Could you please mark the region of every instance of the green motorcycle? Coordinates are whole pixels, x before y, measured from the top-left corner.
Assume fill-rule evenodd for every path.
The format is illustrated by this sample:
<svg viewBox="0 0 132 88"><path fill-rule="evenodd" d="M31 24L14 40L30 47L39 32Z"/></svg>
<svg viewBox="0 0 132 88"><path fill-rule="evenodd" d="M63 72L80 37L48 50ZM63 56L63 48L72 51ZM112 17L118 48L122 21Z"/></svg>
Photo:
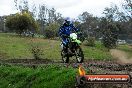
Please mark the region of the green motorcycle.
<svg viewBox="0 0 132 88"><path fill-rule="evenodd" d="M67 47L63 46L62 42L61 44L62 50L61 49L61 54L62 60L64 63L68 63L69 61L69 57L75 56L78 63L82 63L84 59L84 55L82 50L80 46L81 45L81 41L79 39L78 41L77 34L75 33L71 33L69 37L68 38L68 46Z"/></svg>

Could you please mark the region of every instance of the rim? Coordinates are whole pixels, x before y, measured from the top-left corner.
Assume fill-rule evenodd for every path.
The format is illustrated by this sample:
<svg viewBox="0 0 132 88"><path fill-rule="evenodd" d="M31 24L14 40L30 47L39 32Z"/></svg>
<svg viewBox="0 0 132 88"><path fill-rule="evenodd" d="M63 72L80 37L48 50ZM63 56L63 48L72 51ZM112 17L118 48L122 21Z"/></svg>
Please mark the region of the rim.
<svg viewBox="0 0 132 88"><path fill-rule="evenodd" d="M65 61L66 63L67 58L66 57L62 57L64 63Z"/></svg>
<svg viewBox="0 0 132 88"><path fill-rule="evenodd" d="M76 57L78 62L81 62L83 57L82 56L80 50L81 49L77 49L76 53Z"/></svg>
<svg viewBox="0 0 132 88"><path fill-rule="evenodd" d="M78 63L79 62L81 62L82 58L81 56L77 56Z"/></svg>

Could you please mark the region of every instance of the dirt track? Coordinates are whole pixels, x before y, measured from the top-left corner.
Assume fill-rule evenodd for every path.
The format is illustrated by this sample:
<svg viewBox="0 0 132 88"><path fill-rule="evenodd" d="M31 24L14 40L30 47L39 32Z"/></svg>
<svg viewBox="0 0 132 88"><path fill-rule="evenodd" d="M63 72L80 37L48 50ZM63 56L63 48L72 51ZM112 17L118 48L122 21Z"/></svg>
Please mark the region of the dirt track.
<svg viewBox="0 0 132 88"><path fill-rule="evenodd" d="M107 72L111 73L111 72L113 73L123 71L120 73L124 72L122 73L127 73L132 72L132 57L130 58L128 58L128 56L126 52L120 50L114 49L112 49L110 50L111 54L115 59L110 61L107 61L103 60L105 61L93 60L88 59L86 60L85 58L84 63L81 64L86 68L88 68L94 72L99 73L109 73ZM42 59L37 60L33 59L13 59L9 60L0 60L0 63L11 64L17 65L30 66L35 66L51 64L58 64L64 66L71 66L76 68L77 66L78 68L78 63L76 63L76 60L70 59L70 63L66 64L62 63L61 59L59 60Z"/></svg>
<svg viewBox="0 0 132 88"><path fill-rule="evenodd" d="M116 72L120 71L118 72L122 71L121 74L122 72L125 73L132 72L132 64L130 63L121 63L115 60L116 61L106 61L90 60L85 60L84 63L81 64L86 68L89 68L90 69L94 72L101 73L108 72L106 73L111 72ZM73 66L71 67L77 68L79 64L80 63L76 63L76 61L72 60L71 59L70 63L66 64L62 63L62 61L60 60L56 60L52 61L54 60L44 59L37 60L33 59L13 59L11 60L0 60L0 63L9 64L17 65L28 66L32 66L47 65L53 64L58 65L65 66L69 67L67 66Z"/></svg>
<svg viewBox="0 0 132 88"><path fill-rule="evenodd" d="M116 49L112 49L110 50L111 54L114 58L119 60L119 62L124 63L132 63L132 57L128 58L128 56L126 52L119 50Z"/></svg>
<svg viewBox="0 0 132 88"><path fill-rule="evenodd" d="M84 68L87 72L85 73L90 74L130 74L132 77L132 64L128 63L122 64L124 63L119 63L119 62L115 60L116 61L105 61L89 60L85 60L83 64L82 62L82 64ZM75 63L77 62L71 60L71 62L67 64L62 63L61 60L55 60L53 61L45 59L38 60L32 59L15 59L11 60L0 60L0 64L15 65L19 65L26 66L36 69L36 67L42 65L47 67L47 66L52 64L53 65L57 65L67 67L67 68L72 66L74 68L78 68L79 63ZM82 88L132 88L132 84L89 84L83 87L79 87Z"/></svg>
<svg viewBox="0 0 132 88"><path fill-rule="evenodd" d="M86 58L83 64L82 62L82 64L84 68L87 72L85 73L90 74L127 74L131 75L132 78L132 59L128 58L127 54L124 52L119 50L113 49L111 51L110 49L111 55L116 59L109 61L107 61L103 60L105 61L93 60L86 60ZM70 59L70 63L66 64L62 63L62 61L60 60L56 60L42 59L38 60L32 59L13 59L11 60L0 60L0 64L14 65L18 65L19 67L19 65L29 67L36 69L36 67L40 66L40 65L44 66L48 67L47 66L52 64L53 65L57 65L67 67L67 68L72 66L74 68L78 68L79 63L76 63L76 60L74 60ZM83 86L85 87L79 87L82 88L132 88L132 83L128 83L130 84L90 84Z"/></svg>

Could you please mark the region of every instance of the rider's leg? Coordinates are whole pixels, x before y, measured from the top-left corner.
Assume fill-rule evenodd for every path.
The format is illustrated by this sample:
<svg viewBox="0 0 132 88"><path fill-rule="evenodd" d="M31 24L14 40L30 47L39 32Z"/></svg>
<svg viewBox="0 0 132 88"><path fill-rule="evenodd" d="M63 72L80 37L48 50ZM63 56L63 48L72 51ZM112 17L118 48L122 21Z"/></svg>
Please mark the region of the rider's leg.
<svg viewBox="0 0 132 88"><path fill-rule="evenodd" d="M62 40L63 44L64 47L63 48L66 53L68 49L68 40L66 38L62 38L63 42Z"/></svg>

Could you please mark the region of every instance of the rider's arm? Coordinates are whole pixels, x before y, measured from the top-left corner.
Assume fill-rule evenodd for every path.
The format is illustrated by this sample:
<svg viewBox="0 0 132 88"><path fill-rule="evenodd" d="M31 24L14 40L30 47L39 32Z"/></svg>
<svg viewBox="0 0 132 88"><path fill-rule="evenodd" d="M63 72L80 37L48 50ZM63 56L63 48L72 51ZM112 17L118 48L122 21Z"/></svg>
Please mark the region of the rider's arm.
<svg viewBox="0 0 132 88"><path fill-rule="evenodd" d="M63 32L63 27L60 27L59 32L58 31L59 36L63 37L62 36Z"/></svg>
<svg viewBox="0 0 132 88"><path fill-rule="evenodd" d="M73 31L78 32L80 30L78 29L72 24L71 25L71 26L73 30Z"/></svg>
<svg viewBox="0 0 132 88"><path fill-rule="evenodd" d="M61 28L60 26L59 32L60 33L58 33L60 37L64 37L67 38L68 36L65 32L64 30L66 29L62 26Z"/></svg>

